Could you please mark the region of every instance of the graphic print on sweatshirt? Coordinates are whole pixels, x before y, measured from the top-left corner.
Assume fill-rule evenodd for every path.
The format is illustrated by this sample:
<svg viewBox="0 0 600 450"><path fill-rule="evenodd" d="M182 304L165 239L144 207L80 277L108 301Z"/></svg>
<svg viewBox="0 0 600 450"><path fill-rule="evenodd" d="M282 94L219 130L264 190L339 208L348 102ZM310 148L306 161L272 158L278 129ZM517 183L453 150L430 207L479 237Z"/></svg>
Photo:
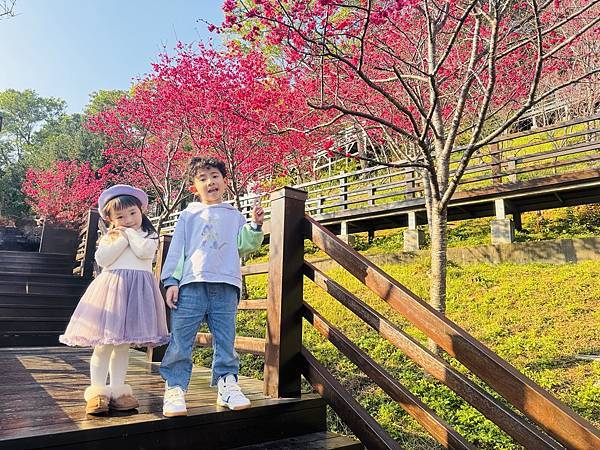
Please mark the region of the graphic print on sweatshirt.
<svg viewBox="0 0 600 450"><path fill-rule="evenodd" d="M220 250L227 243L219 243L219 235L217 229L217 224L212 222L216 222L215 217L208 217L207 219L201 218L203 222L200 233L200 247L206 250L212 249L215 250Z"/></svg>

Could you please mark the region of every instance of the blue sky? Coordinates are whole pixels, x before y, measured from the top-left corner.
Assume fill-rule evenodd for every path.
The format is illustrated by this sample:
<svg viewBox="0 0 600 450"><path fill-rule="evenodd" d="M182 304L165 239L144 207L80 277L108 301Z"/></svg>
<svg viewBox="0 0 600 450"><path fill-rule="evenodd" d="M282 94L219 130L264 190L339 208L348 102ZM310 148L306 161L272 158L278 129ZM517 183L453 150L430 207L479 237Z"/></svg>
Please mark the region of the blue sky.
<svg viewBox="0 0 600 450"><path fill-rule="evenodd" d="M222 20L221 0L17 0L15 7L18 16L0 21L0 91L10 88L19 90L32 89L42 96L60 97L66 101L70 113L82 111L92 91L103 89L128 89L134 78L150 71L150 65L165 45L170 51L179 39L184 42L208 41L210 34L200 19L219 24Z"/></svg>

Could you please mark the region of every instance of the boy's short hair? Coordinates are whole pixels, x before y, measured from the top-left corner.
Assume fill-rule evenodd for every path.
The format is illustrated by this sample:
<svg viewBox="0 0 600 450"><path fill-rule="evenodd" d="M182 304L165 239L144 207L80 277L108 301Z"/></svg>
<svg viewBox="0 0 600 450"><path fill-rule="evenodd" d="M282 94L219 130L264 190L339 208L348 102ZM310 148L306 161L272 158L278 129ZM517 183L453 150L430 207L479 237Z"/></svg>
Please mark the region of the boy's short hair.
<svg viewBox="0 0 600 450"><path fill-rule="evenodd" d="M224 178L227 177L227 172L225 164L222 160L212 157L195 157L191 159L189 166L189 172L190 178L192 182L197 175L200 169L209 169L214 168L220 171L220 172Z"/></svg>

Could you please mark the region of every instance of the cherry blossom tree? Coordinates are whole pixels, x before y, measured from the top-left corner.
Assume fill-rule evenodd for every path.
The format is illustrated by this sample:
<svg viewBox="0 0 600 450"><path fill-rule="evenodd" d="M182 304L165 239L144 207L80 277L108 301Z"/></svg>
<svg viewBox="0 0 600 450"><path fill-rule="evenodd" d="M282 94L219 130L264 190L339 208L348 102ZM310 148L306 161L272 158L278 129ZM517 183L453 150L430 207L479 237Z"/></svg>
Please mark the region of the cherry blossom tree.
<svg viewBox="0 0 600 450"><path fill-rule="evenodd" d="M431 278L430 303L441 312L445 312L447 251L447 208L472 156L506 130L533 107L572 85L597 77L599 64L582 60L574 51L579 40L587 36L598 38L600 13L597 0L229 0L223 6L226 17L221 31L237 32L260 47L277 46L285 69L299 78L306 77L315 81L304 94L310 108L323 113L320 123L305 131L350 119L364 128L372 138L394 144L402 153L404 161L391 167L414 167L422 179L431 237ZM451 167L451 153L459 146L459 162Z"/></svg>
<svg viewBox="0 0 600 450"><path fill-rule="evenodd" d="M111 176L109 166L104 167L98 171L94 171L89 162L69 161L54 161L49 169L29 169L26 174L26 178L22 186L23 192L27 195L29 204L35 213L47 220L52 222L74 226L81 225L86 211L91 207L97 204L98 196L105 187Z"/></svg>
<svg viewBox="0 0 600 450"><path fill-rule="evenodd" d="M276 129L291 126L295 120L308 120L310 113L306 105L296 93L288 73L272 73L263 54L259 52L243 52L233 44L225 51L219 51L200 45L196 49L180 46L176 55L172 57L164 55L155 67L157 82L171 86L172 91L177 92L178 103L181 107L179 113L195 153L219 158L225 161L230 177L230 186L233 196L239 207L240 197L266 178L272 179L292 164L306 164L308 160L302 157L314 149L314 142L317 136L307 136L304 132L292 131L282 136ZM302 116L297 115L302 109L307 114Z"/></svg>
<svg viewBox="0 0 600 450"><path fill-rule="evenodd" d="M186 194L185 174L187 162L191 156L191 149L186 140L186 127L181 118L182 109L178 98L168 85L167 86L151 75L139 81L131 95L122 97L112 108L105 109L89 119L88 125L91 130L101 134L107 143L104 154L120 182L127 182L147 191L149 195L159 206L160 215L157 227L158 231L166 219L178 206Z"/></svg>
<svg viewBox="0 0 600 450"><path fill-rule="evenodd" d="M174 54L161 54L151 73L139 81L132 94L121 99L114 107L99 113L90 120L90 129L104 135L109 144L104 155L117 170L120 177L152 192L160 207L159 226L179 205L187 193L187 164L191 156L215 156L225 161L230 177L230 188L239 208L241 196L267 178L275 177L277 168L282 169L291 162L307 164L308 159L297 157L313 149L315 136L309 136L302 132L290 132L283 135L273 130L292 124L290 120L298 120L297 111L301 108L308 112L306 104L298 99L288 75L271 73L263 55L258 52L243 53L233 46L221 52L202 45L195 48L179 43ZM310 112L300 119L309 120Z"/></svg>

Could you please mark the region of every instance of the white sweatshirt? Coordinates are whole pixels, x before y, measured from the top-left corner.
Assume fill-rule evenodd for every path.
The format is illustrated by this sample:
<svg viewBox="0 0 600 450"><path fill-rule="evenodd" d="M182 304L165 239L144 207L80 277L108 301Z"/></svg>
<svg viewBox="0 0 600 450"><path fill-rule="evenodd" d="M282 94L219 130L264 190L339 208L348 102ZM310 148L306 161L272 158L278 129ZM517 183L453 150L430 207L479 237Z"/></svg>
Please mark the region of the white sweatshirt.
<svg viewBox="0 0 600 450"><path fill-rule="evenodd" d="M132 228L125 228L126 238L120 235L117 239L104 235L99 242L99 246L95 254L95 258L98 264L105 270L123 269L152 271L152 265L158 244L158 240L154 234L146 238L147 233L141 229L137 231Z"/></svg>
<svg viewBox="0 0 600 450"><path fill-rule="evenodd" d="M259 248L264 238L263 232L251 226L237 209L226 203L207 205L200 202L192 202L180 215L170 245L161 275L164 286L183 285L194 282L215 282L231 284L241 289L242 281L240 262L240 257Z"/></svg>

